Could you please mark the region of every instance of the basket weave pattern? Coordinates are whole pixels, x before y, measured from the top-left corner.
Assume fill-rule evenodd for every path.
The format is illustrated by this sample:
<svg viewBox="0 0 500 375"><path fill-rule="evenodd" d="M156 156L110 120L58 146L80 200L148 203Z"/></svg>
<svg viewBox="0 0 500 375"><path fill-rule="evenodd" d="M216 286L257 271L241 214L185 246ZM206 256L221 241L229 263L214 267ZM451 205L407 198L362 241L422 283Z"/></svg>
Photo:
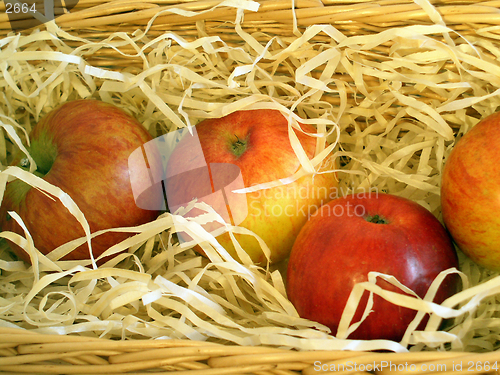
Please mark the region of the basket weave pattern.
<svg viewBox="0 0 500 375"><path fill-rule="evenodd" d="M12 24L0 3L0 65L2 72L0 84L7 92L0 107L3 129L19 124L26 130L58 101L80 97L96 97L116 103L138 117L154 136L186 125L189 119L221 115L247 100L248 106L269 104L295 109L302 117L328 119L327 126L338 125L340 137L330 136L344 148L338 153L346 172L340 189L375 186L380 190L411 197L439 216L439 171L456 138L500 106L500 1L379 1L295 0L230 1L206 0L184 2L166 1L82 0L68 13L55 9L57 19L38 28L12 33ZM43 296L66 292L90 279L74 277L46 290L29 289L55 271L45 264L29 269L9 257L5 245L0 251L0 372L39 374L157 374L170 372L181 375L238 374L272 375L313 374L326 372L423 374L428 373L499 373L498 275L460 258L470 291L454 307L463 311L452 330L425 342L425 335L405 338L406 342L376 346L331 339L321 326L281 318L289 313L280 279L264 274L269 290L242 277L237 283L243 292L265 290L241 303L232 323L216 321L219 315L202 312L192 318L181 309L194 306L189 298L176 296L177 313L169 314L167 308L157 310L158 323L148 320L141 304L153 279L143 273L162 276L160 270L170 271L170 258L155 262L154 252L169 240L167 225L134 248L143 264L123 256L116 274L99 275L99 280L132 279L144 293L114 307L99 306L100 293L91 295L88 306L78 311L78 324L49 324L60 308L56 302L51 308ZM190 282L197 278L183 270L164 283L176 283L204 297ZM31 87L16 78L26 65L15 65L24 58L30 67ZM226 294L218 290L209 295L227 311L237 310L224 300ZM15 145L10 134L2 146L4 167ZM103 323L98 328L85 330L86 319ZM104 296L114 287L103 282L97 286ZM207 317L207 327L193 327L193 321ZM482 296L476 307L467 307L474 294ZM25 283L29 285L21 296L11 292ZM202 92L205 79L219 84ZM209 267L192 259L193 270ZM30 281L16 278L16 272L35 278ZM255 307L255 322L244 315ZM141 269L133 277L125 273L128 269ZM442 319L436 316L429 324L438 326ZM251 65L246 74L234 73ZM30 44L38 38L43 48ZM35 60L28 53L34 51L40 52ZM382 348L396 353L370 351ZM20 16L17 27L27 24ZM179 332L169 326L179 322ZM205 285L217 284L215 277ZM179 61L187 62L182 72ZM212 55L210 48L221 49ZM76 274L68 271L67 279Z"/></svg>

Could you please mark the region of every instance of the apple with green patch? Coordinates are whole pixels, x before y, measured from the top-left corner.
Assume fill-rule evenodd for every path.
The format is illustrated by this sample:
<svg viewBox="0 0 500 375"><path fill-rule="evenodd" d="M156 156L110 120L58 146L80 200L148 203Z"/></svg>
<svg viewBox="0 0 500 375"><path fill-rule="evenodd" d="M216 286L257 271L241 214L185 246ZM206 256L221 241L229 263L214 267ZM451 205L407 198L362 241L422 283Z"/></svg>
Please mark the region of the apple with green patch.
<svg viewBox="0 0 500 375"><path fill-rule="evenodd" d="M36 124L29 136L30 144L27 149L38 167L33 173L61 189L70 196L84 214L89 224L91 232L114 228L135 226L152 221L158 216L158 211L141 209L136 205L131 186L131 175L142 176L145 184L148 180L144 171L129 171L128 159L130 154L152 138L146 129L134 118L118 107L98 100L82 99L65 103L50 112ZM2 231L10 231L24 235L24 231L7 212L14 211L19 214L32 237L36 248L45 254L70 241L85 236L82 226L57 198L50 197L17 178L8 183L0 209L0 227ZM92 243L93 256L97 257L111 246L129 237L127 233L108 232L93 238ZM88 245L84 244L65 256L62 260L74 260L89 259ZM25 155L19 152L11 164L30 169ZM28 253L12 243L13 249L23 260L30 261Z"/></svg>

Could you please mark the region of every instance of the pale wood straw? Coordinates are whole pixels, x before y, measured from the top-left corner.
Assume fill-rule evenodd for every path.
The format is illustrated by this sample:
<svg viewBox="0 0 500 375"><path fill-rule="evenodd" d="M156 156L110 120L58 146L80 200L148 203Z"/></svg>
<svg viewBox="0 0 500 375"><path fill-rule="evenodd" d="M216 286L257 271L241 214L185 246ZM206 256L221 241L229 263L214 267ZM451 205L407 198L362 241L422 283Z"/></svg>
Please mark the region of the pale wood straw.
<svg viewBox="0 0 500 375"><path fill-rule="evenodd" d="M345 369L336 373L367 373L367 365L394 365L399 374L475 374L496 372L483 366L500 362L500 353L430 352L388 353L373 353L342 351L320 351L300 352L268 347L244 347L186 340L139 340L119 341L70 335L48 335L20 329L0 327L0 373L55 374L163 374L171 369L177 375L214 375L237 374L286 375L300 374L311 375L319 373L318 367L329 369ZM152 38L172 29L189 41L198 36L197 21L203 21L207 33L219 36L231 46L240 43L232 24L236 15L235 8L220 7L192 17L181 17L168 11L176 8L196 12L209 10L219 4L221 0L205 0L182 2L175 0L148 0L142 1L120 0L80 0L73 10L57 18L57 25L88 40L101 41L115 31L133 32L146 26L151 18L162 12L155 20L148 35ZM293 36L292 24L302 28L315 24L332 24L346 35L376 34L393 26L435 23L414 0L371 0L295 0L293 10L290 0L261 0L259 13L246 12L243 26L247 32L259 31L270 35ZM436 0L432 3L447 26L461 34L450 34L450 38L459 38L463 35L481 36L477 31L484 27L499 40L500 1L470 1ZM112 67L117 70L135 68L138 72L142 67L142 61L129 46L120 50L102 49L87 57L88 62L94 66ZM5 3L0 1L0 38L5 36L13 29L5 10ZM353 78L344 74L331 77L348 83L348 103L357 101ZM420 100L426 103L437 100L443 103L448 99L432 91L418 92ZM320 99L335 105L341 104L338 97L325 95ZM381 367L376 374L394 374L392 367ZM389 43L377 47L379 53L392 48ZM365 82L368 88L379 83L372 77ZM458 71L453 64L448 64L446 70ZM349 364L358 366L351 371L345 370ZM385 113L396 115L396 109L390 109ZM76 47L80 42L75 40L68 43ZM322 72L314 71L311 76L318 77ZM325 36L317 35L316 41ZM400 364L407 365L400 371ZM55 13L62 14L62 8Z"/></svg>

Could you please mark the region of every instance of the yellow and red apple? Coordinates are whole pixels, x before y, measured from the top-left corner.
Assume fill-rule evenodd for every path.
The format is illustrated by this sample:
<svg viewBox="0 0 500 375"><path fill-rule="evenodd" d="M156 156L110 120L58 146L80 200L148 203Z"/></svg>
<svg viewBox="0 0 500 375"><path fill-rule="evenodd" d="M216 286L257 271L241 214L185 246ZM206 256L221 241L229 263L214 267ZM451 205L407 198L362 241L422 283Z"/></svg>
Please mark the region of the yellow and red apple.
<svg viewBox="0 0 500 375"><path fill-rule="evenodd" d="M487 117L471 128L455 145L445 163L442 176L441 197L443 220L458 247L476 263L496 271L500 270L500 165L499 161L500 151L500 111Z"/></svg>
<svg viewBox="0 0 500 375"><path fill-rule="evenodd" d="M261 184L288 178L298 171L301 165L290 140L288 121L280 111L265 109L261 110L240 110L223 117L203 120L194 127L193 134L183 137L173 151L167 165L166 193L170 211L174 211L181 206L185 206L195 197L211 206L229 223L249 230L261 238L269 248L271 262L279 262L288 256L295 238L313 211L337 195L337 180L334 172L304 176L288 184L240 194L235 191ZM251 234L235 234L237 241L256 264L264 264L267 260L259 242ZM303 132L295 130L298 139L309 160L315 156L317 130L311 125L299 124ZM216 236L217 241L236 259L240 260L229 234L225 232ZM221 227L207 226L208 231L215 231ZM194 216L202 212L193 210L189 215Z"/></svg>

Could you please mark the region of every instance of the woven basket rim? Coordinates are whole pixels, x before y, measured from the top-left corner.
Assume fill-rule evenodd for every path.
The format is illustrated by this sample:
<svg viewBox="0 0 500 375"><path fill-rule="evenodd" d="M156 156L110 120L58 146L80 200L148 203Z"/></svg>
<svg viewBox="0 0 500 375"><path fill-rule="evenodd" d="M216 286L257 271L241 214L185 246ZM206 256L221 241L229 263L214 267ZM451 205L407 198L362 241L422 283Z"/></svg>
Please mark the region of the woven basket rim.
<svg viewBox="0 0 500 375"><path fill-rule="evenodd" d="M493 367L497 360L497 352L478 353L455 351L439 351L396 353L376 353L364 351L315 350L311 352L285 350L269 346L237 346L187 340L140 340L120 341L68 335L53 335L15 328L0 327L0 372L65 373L93 373L130 372L134 374L145 373L150 369L175 369L181 374L236 374L240 373L265 374L313 374L326 369L338 369L338 365L356 364L358 368L352 370L366 371L368 364L394 364L397 372L428 373L431 365L435 365L433 372L443 373L460 370L475 374L499 369ZM379 35L395 27L416 26L442 26L449 30L447 36L434 36L441 41L448 37L456 41L469 36L495 43L500 37L500 1L462 1L458 4L448 1L411 1L381 0L377 1L355 0L295 0L293 10L288 0L261 0L258 11L245 11L243 27L251 33L288 38L295 38L311 25L331 25L346 35ZM195 39L202 21L207 34L216 33L230 45L237 45L238 37L234 32L234 21L238 11L234 8L221 6L219 0L200 0L189 2L163 1L83 0L71 12L56 18L55 23L68 33L99 42L115 33L124 31L130 36L145 30L152 39L173 28L188 41ZM118 71L141 71L145 60L131 48L87 54L87 61L94 67ZM0 18L0 39L14 37L10 20L5 13ZM421 98L423 103L430 103L439 96L437 92ZM197 12L193 17L184 17L171 11ZM36 32L34 28L20 30L20 35L26 36ZM355 80L348 77L335 77L355 85ZM452 123L454 134L460 133L461 126ZM337 105L342 101L338 98L330 98L330 104ZM389 50L393 44L387 43L376 48ZM42 30L50 30L50 25L37 26ZM21 28L32 22L18 21ZM6 11L6 4L1 3L0 12ZM321 73L311 71L311 76L317 78ZM75 39L71 43L78 47L80 41ZM399 369L399 364L407 364L404 369ZM356 92L348 99L356 100ZM325 35L318 34L320 40Z"/></svg>

